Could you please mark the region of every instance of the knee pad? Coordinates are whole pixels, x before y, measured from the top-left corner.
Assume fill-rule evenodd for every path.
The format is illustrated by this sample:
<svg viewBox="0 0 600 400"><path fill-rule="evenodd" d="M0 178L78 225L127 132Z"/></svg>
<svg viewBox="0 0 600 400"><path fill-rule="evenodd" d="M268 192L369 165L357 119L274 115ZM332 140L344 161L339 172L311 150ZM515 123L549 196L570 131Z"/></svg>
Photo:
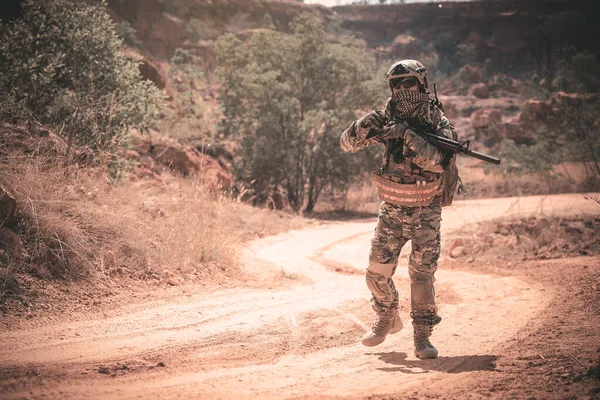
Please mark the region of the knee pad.
<svg viewBox="0 0 600 400"><path fill-rule="evenodd" d="M428 281L416 281L411 284L411 295L412 301L415 306L428 308L432 307L435 308L435 289L432 282Z"/></svg>

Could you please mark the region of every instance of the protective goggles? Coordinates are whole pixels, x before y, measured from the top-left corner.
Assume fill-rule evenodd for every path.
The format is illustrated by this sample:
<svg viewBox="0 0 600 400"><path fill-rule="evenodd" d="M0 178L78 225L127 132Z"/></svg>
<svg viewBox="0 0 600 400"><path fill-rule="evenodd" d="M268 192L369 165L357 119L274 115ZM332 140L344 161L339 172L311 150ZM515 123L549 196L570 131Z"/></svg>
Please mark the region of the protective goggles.
<svg viewBox="0 0 600 400"><path fill-rule="evenodd" d="M399 90L403 88L405 89L409 89L417 85L419 80L414 77L409 77L407 78L397 78L390 80L390 84L393 89Z"/></svg>

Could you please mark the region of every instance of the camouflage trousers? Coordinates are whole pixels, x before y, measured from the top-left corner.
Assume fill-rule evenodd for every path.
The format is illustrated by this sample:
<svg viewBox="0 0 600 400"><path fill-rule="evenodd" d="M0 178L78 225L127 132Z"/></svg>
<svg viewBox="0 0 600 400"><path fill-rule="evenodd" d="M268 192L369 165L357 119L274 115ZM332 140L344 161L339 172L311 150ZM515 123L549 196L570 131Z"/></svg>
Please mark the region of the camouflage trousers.
<svg viewBox="0 0 600 400"><path fill-rule="evenodd" d="M381 312L398 306L398 293L392 279L396 269L401 249L411 239L412 249L409 260L409 274L411 281L411 316L415 325L436 325L441 319L437 314L437 308L435 304L434 274L437 269L437 263L440 253L440 238L441 206L437 197L429 207L403 207L384 202L380 206L378 221L372 241L369 257L369 264L366 275L366 282L373 295L372 302L375 311Z"/></svg>

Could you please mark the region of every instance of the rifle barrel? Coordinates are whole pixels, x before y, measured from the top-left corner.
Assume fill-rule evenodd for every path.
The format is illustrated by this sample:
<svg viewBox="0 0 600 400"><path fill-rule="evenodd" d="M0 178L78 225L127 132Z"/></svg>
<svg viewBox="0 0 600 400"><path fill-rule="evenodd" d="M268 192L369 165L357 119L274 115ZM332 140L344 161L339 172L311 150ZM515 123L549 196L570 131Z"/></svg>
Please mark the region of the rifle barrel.
<svg viewBox="0 0 600 400"><path fill-rule="evenodd" d="M473 150L466 149L458 142L443 136L439 136L428 132L426 132L427 137L433 145L452 151L456 153L462 153L487 162L497 165L501 163L501 159Z"/></svg>
<svg viewBox="0 0 600 400"><path fill-rule="evenodd" d="M493 164L498 165L501 163L501 159L488 155L472 150L468 150L466 154L467 154L473 157Z"/></svg>

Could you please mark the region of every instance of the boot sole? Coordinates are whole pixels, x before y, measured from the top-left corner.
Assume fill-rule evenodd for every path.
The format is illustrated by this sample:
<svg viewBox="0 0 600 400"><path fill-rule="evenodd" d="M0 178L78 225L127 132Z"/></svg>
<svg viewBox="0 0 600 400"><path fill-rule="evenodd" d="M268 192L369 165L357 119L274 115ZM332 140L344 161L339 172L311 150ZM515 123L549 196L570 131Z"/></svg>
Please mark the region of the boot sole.
<svg viewBox="0 0 600 400"><path fill-rule="evenodd" d="M416 350L414 353L416 358L421 359L419 360L430 359L434 359L438 357L438 356L437 352L435 355L429 355L422 357L420 357Z"/></svg>

